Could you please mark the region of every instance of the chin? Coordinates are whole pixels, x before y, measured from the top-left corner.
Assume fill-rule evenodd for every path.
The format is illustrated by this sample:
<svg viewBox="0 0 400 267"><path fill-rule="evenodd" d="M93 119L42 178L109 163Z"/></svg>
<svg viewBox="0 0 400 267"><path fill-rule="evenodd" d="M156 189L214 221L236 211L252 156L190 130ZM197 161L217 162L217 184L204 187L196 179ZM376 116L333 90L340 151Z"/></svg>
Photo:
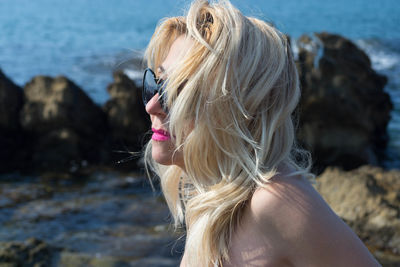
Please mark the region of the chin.
<svg viewBox="0 0 400 267"><path fill-rule="evenodd" d="M152 157L154 161L162 165L176 165L180 166L179 162L183 162L183 158L180 152L178 152L174 153L174 149L172 148L170 144L158 142L153 142L152 147ZM173 159L174 156L174 161Z"/></svg>
<svg viewBox="0 0 400 267"><path fill-rule="evenodd" d="M171 157L166 156L159 153L154 153L153 151L152 155L152 159L153 157L154 161L162 165L172 165L172 162Z"/></svg>
<svg viewBox="0 0 400 267"><path fill-rule="evenodd" d="M152 158L158 163L164 165L172 165L172 155L173 151L170 147L166 142L161 142L153 141L152 148Z"/></svg>

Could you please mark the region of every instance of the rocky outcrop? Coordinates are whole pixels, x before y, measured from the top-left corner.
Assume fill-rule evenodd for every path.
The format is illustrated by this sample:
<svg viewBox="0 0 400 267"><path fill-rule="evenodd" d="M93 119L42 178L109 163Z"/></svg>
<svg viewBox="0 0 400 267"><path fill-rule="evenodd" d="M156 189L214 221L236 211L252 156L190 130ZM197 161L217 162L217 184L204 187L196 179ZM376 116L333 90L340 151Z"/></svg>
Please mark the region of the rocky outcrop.
<svg viewBox="0 0 400 267"><path fill-rule="evenodd" d="M352 171L346 172L336 168L327 168L317 179L316 188L336 213L347 222L377 257L386 259L395 258L400 265L400 170L385 171L378 167L364 166Z"/></svg>
<svg viewBox="0 0 400 267"><path fill-rule="evenodd" d="M111 84L106 88L110 95L110 100L106 102L103 108L107 115L108 121L113 139L113 150L122 151L132 151L137 152L141 150L145 142L144 135L150 128L150 121L143 105L141 88L138 88L133 81L128 78L123 72L114 72L114 83ZM118 160L127 156L127 154L114 154L115 159Z"/></svg>
<svg viewBox="0 0 400 267"><path fill-rule="evenodd" d="M79 87L64 77L53 78L39 75L26 84L24 92L16 86L0 72L0 162L0 172L21 169L62 170L75 170L88 163L103 163L114 166L117 161L131 158L132 152L140 152L146 140L144 135L150 128L150 121L142 103L141 89L122 72L114 72L114 82L107 87L111 99L100 109ZM304 147L312 152L317 172L322 171L326 166L337 165L349 170L364 164L379 164L383 157L383 152L387 139L386 129L392 107L389 97L383 90L387 79L373 71L368 56L348 40L340 36L326 33L320 33L313 36L302 36L298 41L298 66L302 89L302 97L298 108L299 120L298 138ZM135 167L132 161L128 161L129 168ZM115 151L126 152L121 154ZM120 164L118 168L124 167Z"/></svg>
<svg viewBox="0 0 400 267"><path fill-rule="evenodd" d="M24 156L23 155L24 142L24 138L19 120L19 116L23 103L23 93L22 89L5 76L0 69L0 163L0 171L5 171L14 170L19 162L23 161ZM20 151L20 153L16 153L16 151Z"/></svg>
<svg viewBox="0 0 400 267"><path fill-rule="evenodd" d="M15 174L9 174L6 182L0 184L0 267L5 262L1 255L11 255L9 262L22 262L26 261L27 265L6 265L9 266L30 266L26 254L40 252L46 258L50 253L53 257L52 266L94 266L178 266L184 246L183 232L174 234L168 220L169 210L162 196L154 192L146 178L136 172L121 172L99 170L89 175L61 180L57 177L26 177ZM39 238L41 242L30 242L38 245L27 245L28 242L20 242L32 237ZM47 250L41 248L49 248L51 253ZM155 189L159 193L159 186ZM10 247L17 247L11 251Z"/></svg>
<svg viewBox="0 0 400 267"><path fill-rule="evenodd" d="M390 118L390 112L392 107L389 95L383 91L387 78L378 74L372 69L368 56L351 42L341 36L327 33L320 33L313 36L302 36L298 41L299 52L298 65L302 90L302 98L299 106L300 124L298 135L299 139L307 149L312 151L317 168L321 169L329 165L337 165L347 169L351 169L366 163L377 164L387 140L386 127Z"/></svg>
<svg viewBox="0 0 400 267"><path fill-rule="evenodd" d="M30 238L24 242L14 242L4 243L0 244L0 266L30 266L41 267L52 266L52 261L53 255L56 250L52 248L46 243L40 240L34 238Z"/></svg>
<svg viewBox="0 0 400 267"><path fill-rule="evenodd" d="M19 118L19 113L22 107L23 103L23 93L21 88L13 83L12 81L5 76L0 69L0 128L4 130L11 131L20 129Z"/></svg>
<svg viewBox="0 0 400 267"><path fill-rule="evenodd" d="M107 142L107 127L105 114L79 87L65 77L58 77L54 78L43 76L37 76L27 83L24 90L25 103L21 112L20 117L22 128L29 134L32 144L31 157L30 161L35 168L50 170L73 170L89 162L101 162L105 157L103 149Z"/></svg>
<svg viewBox="0 0 400 267"><path fill-rule="evenodd" d="M61 76L55 78L43 76L37 76L25 85L24 90L16 86L0 72L0 143L1 150L0 155L1 163L0 168L2 172L17 170L27 171L36 170L40 171L74 172L90 164L102 164L114 166L120 159L130 158L130 151L139 152L144 144L143 134L149 129L149 120L142 103L141 90L122 71L114 74L115 82L111 84L107 88L111 98L102 109L91 100L82 89L66 78ZM130 159L128 164L119 167L135 168L135 164ZM114 153L116 151L126 151L126 154Z"/></svg>

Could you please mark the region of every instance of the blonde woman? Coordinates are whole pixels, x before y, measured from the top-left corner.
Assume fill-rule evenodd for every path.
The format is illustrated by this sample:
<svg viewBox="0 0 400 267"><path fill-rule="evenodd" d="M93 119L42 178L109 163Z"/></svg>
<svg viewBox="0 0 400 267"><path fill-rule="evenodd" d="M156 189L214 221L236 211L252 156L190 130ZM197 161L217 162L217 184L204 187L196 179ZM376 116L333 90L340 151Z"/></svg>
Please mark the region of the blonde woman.
<svg viewBox="0 0 400 267"><path fill-rule="evenodd" d="M301 164L294 159L305 158L309 155L294 147L295 137L291 115L297 104L300 94L298 76L287 38L275 28L260 20L244 16L227 1L212 3L204 1L194 1L185 17L168 18L162 21L155 32L145 53L148 65L143 80L143 99L152 123L153 136L146 149L146 161L161 179L161 186L176 226L186 225L186 244L181 266L380 266L355 234L333 212L308 182L313 177L309 172L308 159Z"/></svg>

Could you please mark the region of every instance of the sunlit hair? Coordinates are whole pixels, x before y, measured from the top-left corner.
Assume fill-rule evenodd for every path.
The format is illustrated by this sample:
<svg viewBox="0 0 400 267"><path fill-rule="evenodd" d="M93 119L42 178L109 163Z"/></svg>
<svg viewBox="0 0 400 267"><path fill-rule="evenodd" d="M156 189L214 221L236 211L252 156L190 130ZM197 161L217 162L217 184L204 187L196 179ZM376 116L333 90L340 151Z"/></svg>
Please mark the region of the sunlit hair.
<svg viewBox="0 0 400 267"><path fill-rule="evenodd" d="M168 73L166 92L169 111L167 126L176 145L176 149L183 151L185 173L175 165L163 166L156 163L151 157L151 141L147 146L145 154L147 166L157 173L161 180L161 187L177 227L185 221L187 229L185 252L188 266L215 266L229 260L228 253L231 238L240 220L245 205L257 187L265 187L273 176L277 175L278 165L297 170L290 175L302 175L309 178L313 176L309 173L310 161L309 154L295 147L295 132L292 120L292 114L299 100L300 93L298 76L287 37L267 23L258 19L244 16L227 1L210 2L203 0L193 2L186 17L167 18L160 23L155 32L145 53L148 67L156 70L166 57L173 42L180 36L184 36L192 41L188 53L181 57ZM191 185L192 189L182 203L180 185L181 178L187 184Z"/></svg>

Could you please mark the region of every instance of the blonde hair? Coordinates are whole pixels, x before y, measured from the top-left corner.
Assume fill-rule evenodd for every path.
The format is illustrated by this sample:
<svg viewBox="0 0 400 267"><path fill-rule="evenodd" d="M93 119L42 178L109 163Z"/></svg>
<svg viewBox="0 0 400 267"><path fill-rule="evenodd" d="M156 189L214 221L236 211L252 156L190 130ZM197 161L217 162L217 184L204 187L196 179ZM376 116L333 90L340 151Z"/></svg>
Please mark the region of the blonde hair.
<svg viewBox="0 0 400 267"><path fill-rule="evenodd" d="M147 146L145 154L146 162L160 177L162 190L174 219L176 228L185 221L187 229L185 252L188 266L209 266L222 265L223 261L229 260L228 253L231 238L239 222L245 205L257 187L265 187L276 174L278 166L289 166L297 170L290 175L303 175L309 177L310 159L309 154L295 147L295 132L291 116L298 102L300 95L298 75L288 41L287 37L272 26L258 19L244 16L227 1L210 2L203 0L192 2L186 17L167 18L160 23L155 32L145 53L148 66L154 69L158 67L166 57L173 42L181 35L192 40L190 50L168 74L168 80L166 88L169 112L168 119L169 130L174 139L176 150L183 153L185 172L175 165L163 166L156 163L151 157L151 140ZM181 199L180 184L181 176L192 189L183 203ZM303 155L304 162L298 164L299 155Z"/></svg>

